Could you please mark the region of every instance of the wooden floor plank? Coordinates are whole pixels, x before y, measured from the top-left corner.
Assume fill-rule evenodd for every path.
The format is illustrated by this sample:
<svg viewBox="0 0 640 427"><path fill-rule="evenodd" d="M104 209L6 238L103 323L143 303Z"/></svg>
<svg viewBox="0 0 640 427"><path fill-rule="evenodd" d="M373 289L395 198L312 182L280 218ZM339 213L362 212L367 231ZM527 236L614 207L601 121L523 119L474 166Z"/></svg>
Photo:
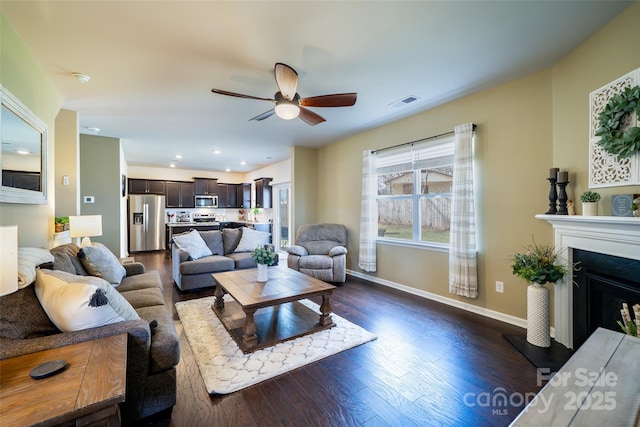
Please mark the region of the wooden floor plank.
<svg viewBox="0 0 640 427"><path fill-rule="evenodd" d="M334 290L331 300L333 312L377 335L378 339L227 396L208 396L173 303L213 295L213 289L183 293L173 284L169 253L134 254L149 269L158 269L164 286L166 303L170 308L181 338L182 352L178 372L178 401L172 412L165 412L135 425L193 427L205 425L228 426L373 426L488 425L497 426L508 425L524 406L503 408L481 407L473 400L481 393L492 393L498 389L510 394L536 393L542 387L536 384L536 369L503 338L501 334L524 334L523 329L383 286L352 277ZM316 304L321 302L319 298L311 298Z"/></svg>

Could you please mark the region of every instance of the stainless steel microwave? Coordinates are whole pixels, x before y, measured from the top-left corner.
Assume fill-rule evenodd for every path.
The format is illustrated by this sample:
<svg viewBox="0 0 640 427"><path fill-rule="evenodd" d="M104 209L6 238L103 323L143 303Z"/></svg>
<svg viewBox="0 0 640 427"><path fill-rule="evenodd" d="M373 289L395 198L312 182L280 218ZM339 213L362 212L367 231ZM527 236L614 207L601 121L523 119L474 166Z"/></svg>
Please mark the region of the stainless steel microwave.
<svg viewBox="0 0 640 427"><path fill-rule="evenodd" d="M195 208L218 208L218 196L208 195L195 195Z"/></svg>

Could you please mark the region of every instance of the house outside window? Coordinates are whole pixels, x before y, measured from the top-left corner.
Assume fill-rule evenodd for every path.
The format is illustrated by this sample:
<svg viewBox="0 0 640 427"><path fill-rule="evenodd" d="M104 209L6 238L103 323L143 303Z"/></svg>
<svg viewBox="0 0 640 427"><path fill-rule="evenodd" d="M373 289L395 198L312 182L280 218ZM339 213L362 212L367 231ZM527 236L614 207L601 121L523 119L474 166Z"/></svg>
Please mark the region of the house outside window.
<svg viewBox="0 0 640 427"><path fill-rule="evenodd" d="M451 135L434 140L379 152L376 161L378 184L377 202L378 206L378 239L425 245L447 247L449 242L451 215L451 199L453 171L454 137Z"/></svg>

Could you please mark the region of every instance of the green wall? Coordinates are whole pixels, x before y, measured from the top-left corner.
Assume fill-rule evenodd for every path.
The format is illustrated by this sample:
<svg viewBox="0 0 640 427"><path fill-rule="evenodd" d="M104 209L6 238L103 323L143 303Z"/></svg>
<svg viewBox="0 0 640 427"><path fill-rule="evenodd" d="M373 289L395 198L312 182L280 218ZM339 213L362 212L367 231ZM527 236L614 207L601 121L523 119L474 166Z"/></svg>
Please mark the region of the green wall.
<svg viewBox="0 0 640 427"><path fill-rule="evenodd" d="M18 225L19 246L24 246L48 248L52 245L54 230L53 220L55 215L55 203L54 162L55 119L63 100L59 93L48 79L27 48L8 24L2 15L0 15L0 83L14 95L36 115L47 124L48 129L47 154L47 175L48 203L42 205L0 204L0 225Z"/></svg>
<svg viewBox="0 0 640 427"><path fill-rule="evenodd" d="M121 248L121 198L120 140L115 138L86 135L80 135L80 175L81 215L102 215L102 222L103 234L90 240L106 245L114 254L120 254ZM95 204L84 203L84 196L95 196Z"/></svg>

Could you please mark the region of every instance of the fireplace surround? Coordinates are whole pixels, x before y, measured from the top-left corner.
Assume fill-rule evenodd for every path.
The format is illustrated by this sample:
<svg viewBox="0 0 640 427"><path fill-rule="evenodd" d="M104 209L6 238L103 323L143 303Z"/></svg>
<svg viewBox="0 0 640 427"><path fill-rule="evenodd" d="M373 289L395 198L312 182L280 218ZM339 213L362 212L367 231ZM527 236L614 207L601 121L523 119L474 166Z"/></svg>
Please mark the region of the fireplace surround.
<svg viewBox="0 0 640 427"><path fill-rule="evenodd" d="M568 267L574 263L573 248L594 253L640 261L640 218L632 217L592 216L548 215L536 215L536 219L547 220L554 228L554 244L556 249L562 252L562 260L570 273L555 285L555 303L554 307L555 321L555 340L569 348L574 348L574 277L575 273ZM601 283L596 286L607 286ZM581 342L576 342L576 348Z"/></svg>

